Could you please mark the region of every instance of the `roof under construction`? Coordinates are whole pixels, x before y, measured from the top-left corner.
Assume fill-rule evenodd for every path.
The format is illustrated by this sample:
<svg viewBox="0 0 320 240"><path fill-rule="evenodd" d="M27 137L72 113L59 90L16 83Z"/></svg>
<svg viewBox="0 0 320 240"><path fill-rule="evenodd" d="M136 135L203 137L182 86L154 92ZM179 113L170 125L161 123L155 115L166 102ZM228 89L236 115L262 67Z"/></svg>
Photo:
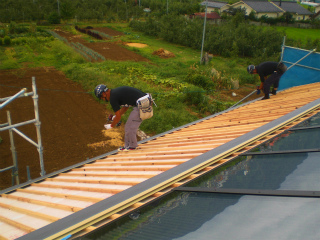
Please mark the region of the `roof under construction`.
<svg viewBox="0 0 320 240"><path fill-rule="evenodd" d="M222 190L218 185L205 190L198 188L190 191L188 184L229 163L238 157L253 151L262 144L271 140L315 116L319 116L320 108L320 82L293 87L280 92L267 100L256 100L208 117L173 130L153 137L140 142L138 150L125 152L114 151L37 179L33 181L2 191L0 201L0 239L61 239L68 236L72 239L92 233L104 226L108 226L124 216L128 216L174 191L193 192L197 191L239 194L239 190ZM249 189L240 194L285 195L297 195L316 199L319 206L319 189L309 189L303 192L269 192L275 190L266 188L265 192L260 189L260 194ZM319 152L319 145L312 150Z"/></svg>

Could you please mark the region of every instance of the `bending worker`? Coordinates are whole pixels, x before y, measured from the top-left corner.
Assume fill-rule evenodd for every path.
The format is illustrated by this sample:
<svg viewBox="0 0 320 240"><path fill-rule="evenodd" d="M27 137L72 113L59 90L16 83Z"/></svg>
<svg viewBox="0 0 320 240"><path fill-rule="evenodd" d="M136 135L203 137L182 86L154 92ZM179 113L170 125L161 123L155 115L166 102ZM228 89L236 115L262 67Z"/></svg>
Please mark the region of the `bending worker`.
<svg viewBox="0 0 320 240"><path fill-rule="evenodd" d="M286 71L287 67L281 62L274 62L268 61L270 62L263 62L256 66L254 65L249 65L247 68L248 73L253 74L258 74L260 78L261 83L259 87L258 86L258 91L262 89L265 95L262 99L262 100L271 98L269 96L270 88L273 84L273 89L271 93L276 96L277 88L278 88L280 79L283 73Z"/></svg>
<svg viewBox="0 0 320 240"><path fill-rule="evenodd" d="M111 106L115 114L112 118L112 123L104 125L107 130L114 128L118 124L121 119L121 117L130 107L134 107L125 125L125 146L118 149L122 151L134 150L138 147L137 140L137 131L139 127L143 120L152 117L153 113L152 106L152 101L151 95L143 92L135 88L127 86L124 86L112 89L108 89L106 85L100 84L94 89L95 96L99 99L105 100L106 102L110 101Z"/></svg>

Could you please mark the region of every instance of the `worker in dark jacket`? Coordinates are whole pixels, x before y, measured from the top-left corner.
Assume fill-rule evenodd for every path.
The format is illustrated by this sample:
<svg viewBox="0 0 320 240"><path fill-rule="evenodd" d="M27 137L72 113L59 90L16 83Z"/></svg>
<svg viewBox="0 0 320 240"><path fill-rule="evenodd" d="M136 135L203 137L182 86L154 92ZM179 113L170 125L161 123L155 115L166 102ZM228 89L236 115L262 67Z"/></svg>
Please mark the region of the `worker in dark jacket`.
<svg viewBox="0 0 320 240"><path fill-rule="evenodd" d="M273 84L273 88L272 93L274 95L276 94L280 79L283 73L286 71L287 67L281 62L273 62L269 61L267 62L263 62L256 66L254 65L249 65L247 68L248 73L253 74L258 74L260 78L261 83L259 87L258 86L258 91L262 89L265 95L262 99L269 99L270 97L269 96L270 88Z"/></svg>
<svg viewBox="0 0 320 240"><path fill-rule="evenodd" d="M107 130L113 128L118 124L121 119L121 116L130 108L128 107L133 107L125 126L125 145L118 150L134 150L138 147L136 134L139 127L142 122L137 104L137 101L144 98L150 95L132 87L124 86L112 89L107 88L106 85L101 84L96 87L94 92L97 98L104 100L107 102L109 101L113 110L115 114L112 118L112 123L104 125Z"/></svg>

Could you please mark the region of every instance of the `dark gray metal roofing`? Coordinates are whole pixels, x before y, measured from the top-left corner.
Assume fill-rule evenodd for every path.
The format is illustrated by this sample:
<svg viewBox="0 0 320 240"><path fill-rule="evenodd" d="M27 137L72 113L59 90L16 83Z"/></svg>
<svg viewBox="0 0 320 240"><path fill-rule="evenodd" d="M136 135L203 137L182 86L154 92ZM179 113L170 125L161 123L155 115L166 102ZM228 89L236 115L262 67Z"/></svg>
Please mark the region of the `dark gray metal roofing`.
<svg viewBox="0 0 320 240"><path fill-rule="evenodd" d="M279 2L273 1L273 3L277 5L282 9L287 12L292 13L296 13L302 15L311 15L312 13L300 5L298 3L294 2L281 1L281 7L280 4L280 0Z"/></svg>
<svg viewBox="0 0 320 240"><path fill-rule="evenodd" d="M258 13L271 12L282 12L284 11L280 9L276 6L270 2L266 1L247 1L243 0L243 2L253 9L255 11Z"/></svg>
<svg viewBox="0 0 320 240"><path fill-rule="evenodd" d="M211 1L208 1L208 7L215 8L221 8L226 5L227 5L227 2L219 2L213 1L215 2ZM205 1L201 3L202 6L206 6L206 1Z"/></svg>

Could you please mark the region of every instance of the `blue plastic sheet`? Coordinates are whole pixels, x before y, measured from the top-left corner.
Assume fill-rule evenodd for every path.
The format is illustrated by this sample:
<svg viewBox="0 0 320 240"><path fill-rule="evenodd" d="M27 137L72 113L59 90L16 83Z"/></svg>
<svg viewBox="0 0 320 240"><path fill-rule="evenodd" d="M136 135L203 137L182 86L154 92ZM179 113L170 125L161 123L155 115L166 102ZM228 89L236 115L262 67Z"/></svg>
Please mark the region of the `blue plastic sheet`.
<svg viewBox="0 0 320 240"><path fill-rule="evenodd" d="M289 47L285 46L283 51L282 60L288 69L283 75L280 80L278 90L286 89L294 86L298 86L318 82L320 82L320 53L307 50Z"/></svg>

